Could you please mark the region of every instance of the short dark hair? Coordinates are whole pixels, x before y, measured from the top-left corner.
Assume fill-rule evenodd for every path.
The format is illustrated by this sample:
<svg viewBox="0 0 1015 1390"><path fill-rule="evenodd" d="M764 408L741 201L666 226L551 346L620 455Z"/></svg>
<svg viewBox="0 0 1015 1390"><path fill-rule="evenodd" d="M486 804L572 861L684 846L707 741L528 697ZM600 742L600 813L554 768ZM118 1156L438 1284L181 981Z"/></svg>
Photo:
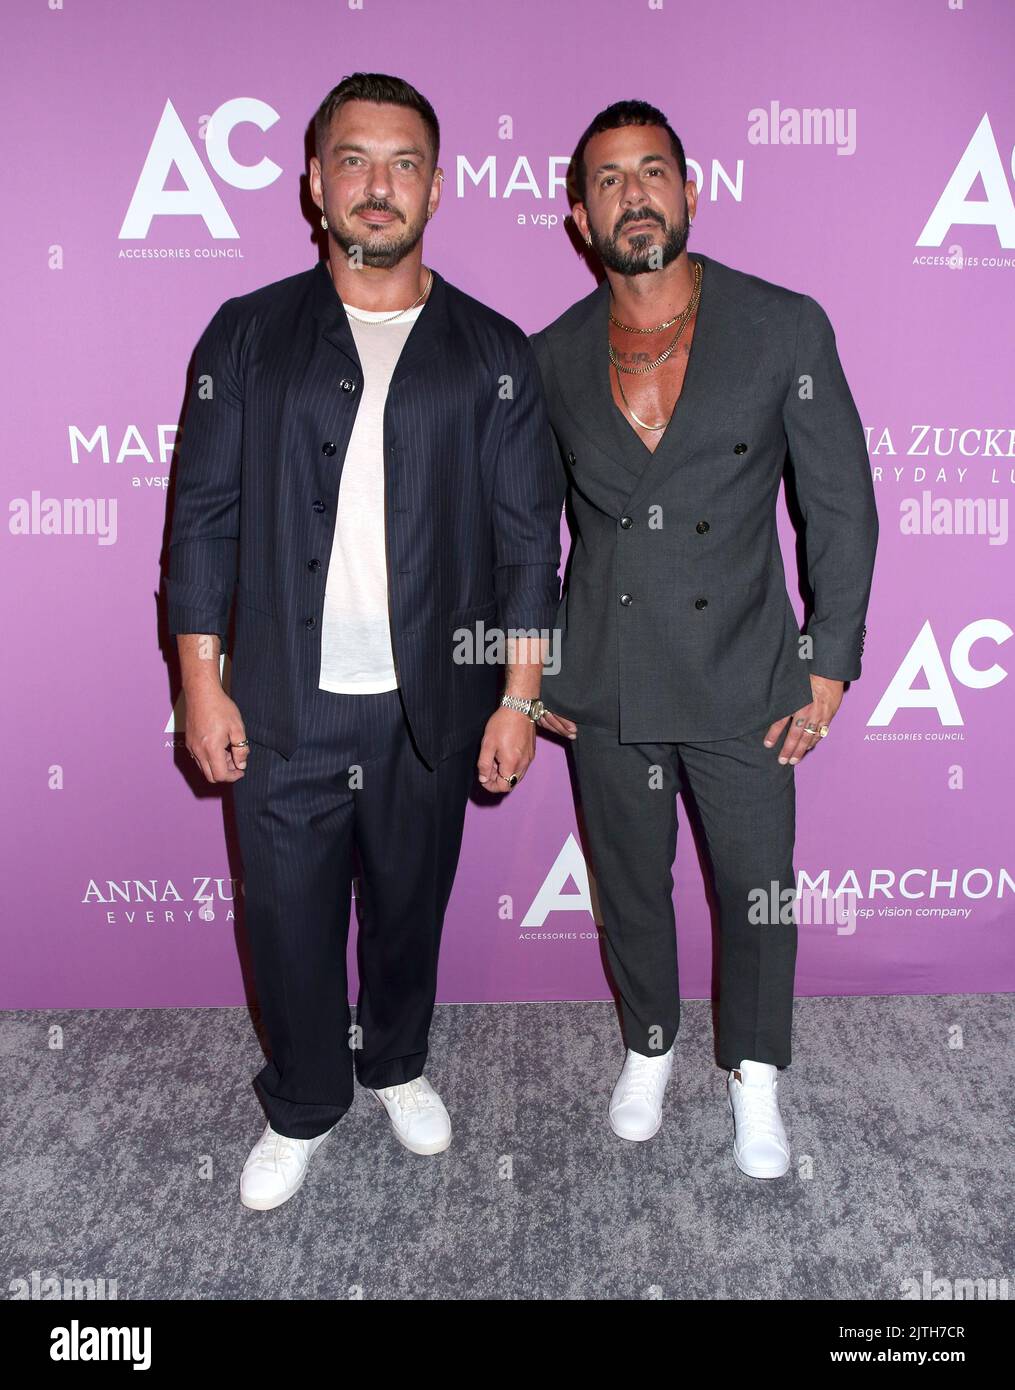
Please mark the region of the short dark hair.
<svg viewBox="0 0 1015 1390"><path fill-rule="evenodd" d="M428 131L435 166L439 157L440 135L438 120L433 108L424 96L402 79L379 73L354 73L345 77L322 101L314 117L315 146L318 158L323 159L324 147L333 116L347 101L357 100L403 106L417 111Z"/></svg>
<svg viewBox="0 0 1015 1390"><path fill-rule="evenodd" d="M596 135L605 131L635 125L661 127L667 132L683 183L687 181L687 167L683 145L662 111L646 102L637 100L615 102L600 112L588 126L581 137L572 160L573 183L579 200L584 203L587 186L584 156L587 144Z"/></svg>

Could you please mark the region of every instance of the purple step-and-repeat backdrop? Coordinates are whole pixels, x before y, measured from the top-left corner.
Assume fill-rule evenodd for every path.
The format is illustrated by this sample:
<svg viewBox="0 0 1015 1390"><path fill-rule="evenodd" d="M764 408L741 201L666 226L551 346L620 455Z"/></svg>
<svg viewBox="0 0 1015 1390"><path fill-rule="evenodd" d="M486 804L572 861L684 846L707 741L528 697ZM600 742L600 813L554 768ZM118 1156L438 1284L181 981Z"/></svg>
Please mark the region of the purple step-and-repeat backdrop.
<svg viewBox="0 0 1015 1390"><path fill-rule="evenodd" d="M701 194L690 247L816 298L828 311L867 434L882 527L861 680L848 692L830 737L797 768L800 887L856 896L855 921L801 926L798 991L805 994L982 991L1015 988L1015 897L1011 797L1015 601L1007 522L1015 475L1012 326L1015 277L1015 90L1010 81L1015 9L1007 0L726 0L721 6L656 0L302 0L301 4L36 0L4 14L5 366L6 819L0 1007L231 1005L244 1001L242 936L235 927L241 868L222 794L199 780L183 745L178 672L159 597L170 481L189 356L220 301L313 265L316 253L301 191L308 123L322 95L352 70L404 75L432 100L443 126L444 201L426 236L425 261L533 332L594 286L564 227L566 161L586 121L610 101L637 96L661 106L682 138ZM442 958L442 1001L607 997L563 749L542 738L536 764L520 790L495 808L471 806ZM682 991L708 996L713 941L697 849L683 817L675 874ZM791 577L795 542L783 507L780 526Z"/></svg>

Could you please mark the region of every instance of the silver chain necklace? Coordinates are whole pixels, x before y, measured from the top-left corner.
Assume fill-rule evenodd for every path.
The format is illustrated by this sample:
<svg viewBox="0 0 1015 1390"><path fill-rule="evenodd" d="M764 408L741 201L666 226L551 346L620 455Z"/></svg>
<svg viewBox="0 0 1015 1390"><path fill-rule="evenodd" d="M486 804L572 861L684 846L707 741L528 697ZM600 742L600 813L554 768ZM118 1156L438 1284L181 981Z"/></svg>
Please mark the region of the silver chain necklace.
<svg viewBox="0 0 1015 1390"><path fill-rule="evenodd" d="M380 319L363 319L351 312L349 306L342 301L347 314L354 318L359 322L367 324L381 324L391 322L420 305L427 296L433 283L433 271L428 268L428 279L424 290L412 304L387 317Z"/></svg>

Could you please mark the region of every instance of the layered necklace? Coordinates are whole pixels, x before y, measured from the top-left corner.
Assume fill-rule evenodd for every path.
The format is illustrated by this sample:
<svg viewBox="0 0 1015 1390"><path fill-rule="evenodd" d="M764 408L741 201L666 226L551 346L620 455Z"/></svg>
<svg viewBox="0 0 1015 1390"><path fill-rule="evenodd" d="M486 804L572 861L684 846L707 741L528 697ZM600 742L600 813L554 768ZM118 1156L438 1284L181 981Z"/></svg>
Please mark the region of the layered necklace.
<svg viewBox="0 0 1015 1390"><path fill-rule="evenodd" d="M617 371L617 382L621 398L628 412L636 423L643 428L651 431L660 432L666 429L670 418L660 424L651 424L640 419L631 406L624 391L621 373L641 375L654 371L666 361L674 350L688 322L697 308L700 298L702 274L702 262L695 261L694 285L687 305L680 313L658 325L646 328L631 327L622 323L610 312L610 322L623 331L638 334L653 334L678 324L676 334L663 352L653 361L646 366L630 367L622 365L612 342L608 343L610 360Z"/></svg>

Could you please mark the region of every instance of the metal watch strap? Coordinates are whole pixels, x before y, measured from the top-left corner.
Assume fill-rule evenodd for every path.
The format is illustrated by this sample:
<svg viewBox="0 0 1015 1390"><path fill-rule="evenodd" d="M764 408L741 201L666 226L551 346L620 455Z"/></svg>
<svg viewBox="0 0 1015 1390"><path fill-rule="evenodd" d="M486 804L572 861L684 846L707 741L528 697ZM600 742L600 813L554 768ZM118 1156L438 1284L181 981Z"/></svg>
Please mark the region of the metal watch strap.
<svg viewBox="0 0 1015 1390"><path fill-rule="evenodd" d="M500 702L502 706L524 714L528 716L530 714L533 703L532 698L526 699L508 695L504 695Z"/></svg>

